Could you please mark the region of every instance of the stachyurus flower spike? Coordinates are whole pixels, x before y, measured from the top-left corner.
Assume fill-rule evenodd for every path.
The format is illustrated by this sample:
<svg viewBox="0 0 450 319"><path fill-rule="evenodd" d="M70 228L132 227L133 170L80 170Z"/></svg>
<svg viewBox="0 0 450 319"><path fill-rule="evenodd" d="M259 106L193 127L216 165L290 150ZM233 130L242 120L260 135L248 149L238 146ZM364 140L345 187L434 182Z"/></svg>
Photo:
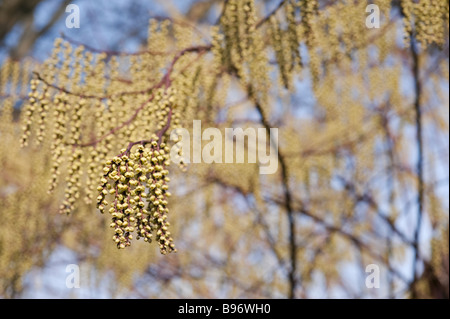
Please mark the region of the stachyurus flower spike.
<svg viewBox="0 0 450 319"><path fill-rule="evenodd" d="M171 234L168 230L170 224L167 220L169 210L167 200L171 195L168 191L169 180L167 167L170 163L169 158L169 149L165 143L157 143L156 138L150 142L148 148L141 144L133 152L123 149L121 154L106 162L103 169L103 173L98 189L97 206L103 214L107 209L113 219L110 226L115 232L113 239L119 249L130 246L134 233L138 241L141 237L146 242L151 243L154 238L159 245L161 253L165 254L176 251Z"/></svg>

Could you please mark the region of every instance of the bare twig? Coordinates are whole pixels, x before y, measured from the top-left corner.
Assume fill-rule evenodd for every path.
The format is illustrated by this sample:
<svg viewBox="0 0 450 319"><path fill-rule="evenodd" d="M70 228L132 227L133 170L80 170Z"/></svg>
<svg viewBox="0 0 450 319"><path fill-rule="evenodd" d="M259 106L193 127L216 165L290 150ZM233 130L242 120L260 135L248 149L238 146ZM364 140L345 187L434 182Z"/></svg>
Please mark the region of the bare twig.
<svg viewBox="0 0 450 319"><path fill-rule="evenodd" d="M413 282L411 287L412 297L416 299L418 295L417 286L417 281L419 277L417 266L419 255L420 233L423 215L424 195L424 189L423 162L424 158L423 153L423 144L422 121L422 112L420 103L422 90L422 86L419 73L419 58L417 45L412 35L411 38L411 45L410 45L413 63L412 72L413 70L415 98L414 105L416 125L416 141L418 153L417 165L416 166L418 184L417 199L417 216L416 227L414 235L414 248L413 271Z"/></svg>
<svg viewBox="0 0 450 319"><path fill-rule="evenodd" d="M111 50L105 50L99 49L76 40L71 38L63 33L61 33L61 38L74 45L78 46L82 46L87 50L94 53L102 53L107 55L108 56L136 56L148 54L153 55L167 55L175 53L175 51L162 51L146 50L134 52L119 51Z"/></svg>
<svg viewBox="0 0 450 319"><path fill-rule="evenodd" d="M169 65L165 74L159 82L151 87L141 91L133 92L121 92L116 95L135 94L141 94L149 92L164 86L166 90L171 84L171 76L175 65L178 60L187 53L194 52L198 52L199 54L203 54L211 49L211 45L207 45L203 46L195 46L186 48L178 52L174 57ZM100 142L105 138L115 133L124 127L132 123L147 104L153 100L155 96L155 92L153 92L148 99L139 106L131 116L130 118L118 125L102 136L89 142L80 144L76 144L72 146L83 147L94 146ZM91 98L100 99L109 98L113 95L103 97L80 94L77 94L66 89L52 84L47 81L38 73L34 71L35 77L47 85L67 94L75 95L84 98Z"/></svg>
<svg viewBox="0 0 450 319"><path fill-rule="evenodd" d="M288 297L291 299L295 298L295 292L297 285L297 280L296 276L297 268L297 246L295 233L296 231L296 226L294 212L292 208L292 197L289 185L287 166L285 159L282 154L278 151L278 161L280 165L284 198L284 206L287 213L289 228L289 242L290 262L291 266L289 272L289 281L290 285ZM271 138L270 131L271 126L263 111L262 106L256 101L255 106L260 116L262 124L265 128L270 141ZM249 96L253 96L252 88L249 88Z"/></svg>
<svg viewBox="0 0 450 319"><path fill-rule="evenodd" d="M262 26L265 23L274 15L279 11L288 0L282 0L274 10L272 11L265 17L258 22L256 23L255 27L258 28Z"/></svg>

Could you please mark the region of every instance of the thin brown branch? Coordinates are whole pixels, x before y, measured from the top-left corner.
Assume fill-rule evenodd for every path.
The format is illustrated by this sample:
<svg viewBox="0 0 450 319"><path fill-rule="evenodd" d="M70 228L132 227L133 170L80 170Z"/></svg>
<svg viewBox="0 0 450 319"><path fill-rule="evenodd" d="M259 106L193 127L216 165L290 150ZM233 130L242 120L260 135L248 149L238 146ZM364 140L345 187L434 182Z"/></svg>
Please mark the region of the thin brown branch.
<svg viewBox="0 0 450 319"><path fill-rule="evenodd" d="M150 88L140 91L134 93L141 94L160 88L164 86L166 90L171 84L171 76L175 65L178 60L187 53L194 52L198 52L199 54L203 54L211 49L212 45L207 45L203 46L199 46L189 47L182 50L177 53L174 57L169 65L165 74L160 81L160 82ZM145 107L149 103L153 100L155 96L155 92L153 92L148 99L139 106L131 116L130 118L118 125L102 136L96 139L86 143L76 144L73 146L82 147L94 146L100 142L106 137L114 134L121 129L126 126L131 124ZM76 95L83 98L96 98L100 99L107 98L109 97L104 97L92 96L80 94L78 95L65 89L49 83L45 79L44 80L38 72L34 72L35 76L41 81L47 85L56 89L62 92L69 94ZM132 94L132 92L123 92L119 94Z"/></svg>
<svg viewBox="0 0 450 319"><path fill-rule="evenodd" d="M87 50L94 53L102 54L102 53L107 55L108 56L136 56L148 54L153 55L167 55L175 53L175 51L162 51L146 50L134 52L119 51L111 50L107 50L99 49L72 38L71 38L63 33L61 33L61 38L74 45L78 46L82 46Z"/></svg>
<svg viewBox="0 0 450 319"><path fill-rule="evenodd" d="M296 225L294 213L292 206L292 195L289 187L289 183L286 160L279 150L278 153L278 161L280 165L284 198L284 206L287 214L289 227L289 242L290 262L291 266L289 272L289 291L288 295L289 299L295 298L295 293L297 286L297 280L296 276L297 268L297 247L295 231L296 233ZM272 139L270 132L271 126L264 112L260 103L256 101L255 106L260 116L263 125L270 140ZM253 95L253 89L250 87L248 91L251 98Z"/></svg>
<svg viewBox="0 0 450 319"><path fill-rule="evenodd" d="M159 149L162 140L162 136L166 133L170 126L172 117L172 109L170 109L165 127L160 130L157 134L157 138L158 148ZM143 140L135 142L130 142L126 150L118 156L129 155L131 151L132 148L136 145L142 145L144 146L153 142L153 139L149 140Z"/></svg>
<svg viewBox="0 0 450 319"><path fill-rule="evenodd" d="M296 207L294 211L310 218L317 223L327 229L327 231L337 233L346 238L351 242L358 248L364 250L368 254L375 259L385 263L385 258L381 255L372 251L369 246L362 241L351 233L345 231L341 228L330 224L320 217L312 213L303 207L301 202L298 207ZM395 269L390 265L386 263L386 267L396 276L405 283L409 285L409 282L399 271ZM265 199L278 205L284 205L284 200L282 199L270 198Z"/></svg>
<svg viewBox="0 0 450 319"><path fill-rule="evenodd" d="M416 168L417 174L418 189L417 194L417 216L416 227L414 235L414 249L413 272L413 282L411 287L412 291L412 298L418 298L417 284L416 284L419 277L417 266L418 267L419 256L420 234L422 223L424 200L424 179L423 168L424 164L423 145L422 120L422 112L420 103L422 91L422 85L420 80L419 67L419 55L417 45L414 38L411 35L411 45L410 45L413 63L412 72L413 70L415 98L414 104L416 127L416 142L418 155Z"/></svg>
<svg viewBox="0 0 450 319"><path fill-rule="evenodd" d="M92 99L107 99L115 97L119 97L127 95L135 95L148 93L154 89L160 88L163 85L167 86L170 82L170 77L173 70L175 64L181 57L187 53L193 52L197 52L201 55L209 51L212 47L212 45L205 45L203 46L197 46L189 47L177 52L169 66L168 69L160 82L149 87L143 90L133 91L124 91L107 95L99 96L101 95L90 95L71 91L63 87L58 86L49 82L42 77L38 72L34 71L33 73L38 80L42 82L48 86L58 90L67 94L77 96L81 98ZM184 71L189 65L182 70Z"/></svg>
<svg viewBox="0 0 450 319"><path fill-rule="evenodd" d="M288 0L282 0L275 9L271 11L268 15L263 18L258 22L256 23L255 27L258 28L262 26L265 23L274 15L282 8L284 4L288 2Z"/></svg>
<svg viewBox="0 0 450 319"><path fill-rule="evenodd" d="M390 230L394 233L406 244L414 247L416 245L412 241L407 238L405 234L404 234L395 226L394 222L387 214L382 212L377 203L372 196L368 193L359 194L356 189L355 185L342 177L343 176L337 176L339 180L343 183L346 190L354 199L357 203L358 202L364 203L368 205L376 211L378 216L389 226Z"/></svg>
<svg viewBox="0 0 450 319"><path fill-rule="evenodd" d="M174 24L178 25L182 27L186 27L190 28L194 31L202 38L206 40L208 37L208 36L193 24L186 21L181 21L181 20L170 17L164 16L152 16L151 19L154 19L159 21L163 21L167 20Z"/></svg>
<svg viewBox="0 0 450 319"><path fill-rule="evenodd" d="M137 108L130 118L123 122L118 126L115 127L101 137L87 143L77 144L73 145L77 147L82 147L95 146L107 137L114 134L120 130L124 127L131 124L136 118L142 109L155 98L155 93L152 93L150 97ZM160 88L162 85L162 81L155 87L156 88Z"/></svg>
<svg viewBox="0 0 450 319"><path fill-rule="evenodd" d="M269 225L265 221L262 212L254 205L250 201L248 196L248 192L243 189L237 185L232 185L228 184L219 178L215 176L208 176L207 180L209 184L210 183L214 183L225 189L231 189L235 191L241 195L244 199L247 205L252 211L256 212L256 218L257 222L262 228L264 232L268 243L273 253L277 260L280 267L285 267L285 261L280 253L276 247L276 241L270 232Z"/></svg>
<svg viewBox="0 0 450 319"><path fill-rule="evenodd" d="M136 95L143 94L147 93L156 88L158 88L159 83L152 86L143 90L135 91L124 91L107 95L92 95L74 92L67 89L63 87L58 86L49 82L45 79L37 72L33 70L33 73L37 79L48 86L53 88L61 92L74 96L87 99L99 99L97 100L107 99L129 95Z"/></svg>

